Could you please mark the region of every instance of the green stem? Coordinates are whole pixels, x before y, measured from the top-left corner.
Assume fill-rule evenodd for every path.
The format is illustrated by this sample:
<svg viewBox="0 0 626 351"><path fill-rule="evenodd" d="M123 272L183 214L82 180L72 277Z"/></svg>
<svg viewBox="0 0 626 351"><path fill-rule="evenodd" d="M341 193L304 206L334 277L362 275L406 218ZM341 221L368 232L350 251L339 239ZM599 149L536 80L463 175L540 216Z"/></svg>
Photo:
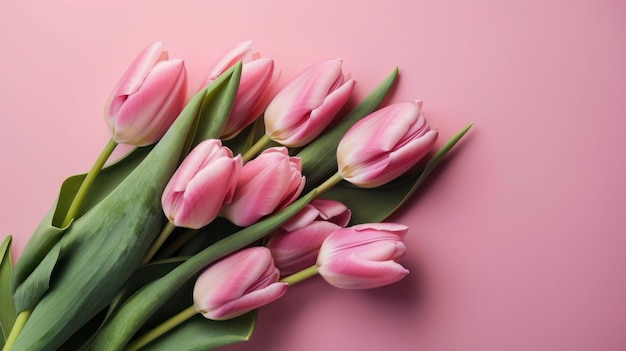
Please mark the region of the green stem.
<svg viewBox="0 0 626 351"><path fill-rule="evenodd" d="M131 343L125 348L125 351L134 351L138 350L144 346L151 342L160 336L184 322L198 313L193 305L169 319L147 333L141 336Z"/></svg>
<svg viewBox="0 0 626 351"><path fill-rule="evenodd" d="M342 176L337 172L332 176L325 181L316 188L317 192L316 191L316 196L319 196L343 180Z"/></svg>
<svg viewBox="0 0 626 351"><path fill-rule="evenodd" d="M154 256L159 249L176 227L173 223L168 221L157 238L152 244L148 251L144 257L140 265L144 265L148 263Z"/></svg>
<svg viewBox="0 0 626 351"><path fill-rule="evenodd" d="M301 271L295 273L284 278L280 280L280 282L284 282L289 284L289 286L291 286L309 278L310 278L318 274L317 266L313 264L313 266L307 268Z"/></svg>
<svg viewBox="0 0 626 351"><path fill-rule="evenodd" d="M19 313L12 328L4 346L2 351L10 351L17 338L21 332L29 318L33 310L24 310Z"/></svg>
<svg viewBox="0 0 626 351"><path fill-rule="evenodd" d="M244 164L255 156L272 141L271 140L265 133L261 138L244 153L242 157Z"/></svg>
<svg viewBox="0 0 626 351"><path fill-rule="evenodd" d="M118 144L112 138L107 144L83 181L70 206L62 223L61 227L64 228L74 219L83 203L91 186L107 160Z"/></svg>

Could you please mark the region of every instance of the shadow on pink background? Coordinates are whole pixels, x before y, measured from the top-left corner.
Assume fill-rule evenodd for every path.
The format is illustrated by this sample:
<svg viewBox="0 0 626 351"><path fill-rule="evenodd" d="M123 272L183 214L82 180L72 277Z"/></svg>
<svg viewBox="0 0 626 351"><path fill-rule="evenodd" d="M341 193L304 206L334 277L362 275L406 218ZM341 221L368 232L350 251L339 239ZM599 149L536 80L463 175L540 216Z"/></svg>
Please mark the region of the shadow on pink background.
<svg viewBox="0 0 626 351"><path fill-rule="evenodd" d="M261 54L275 59L284 82L303 68L326 57L343 57L345 69L358 81L354 100L362 98L397 65L401 71L399 83L391 101L422 98L429 123L440 130L443 141L472 120L474 128L433 180L392 220L411 226L407 242L410 252L402 263L412 272L406 279L394 285L370 291L340 291L315 278L292 288L285 297L261 310L257 331L249 343L231 346L225 350L423 350L626 350L626 287L625 162L623 136L626 125L625 87L626 82L625 3L617 0L535 1L319 1L304 4L276 1L209 2L205 1L110 1L101 5L63 1L48 3L29 1L0 3L0 103L2 107L0 236L14 235L14 258L20 253L28 237L53 202L61 182L70 175L86 171L110 137L102 116L103 105L114 85L139 50L152 41L163 40L171 56L185 58L190 78L190 91L200 84L215 58L238 41L253 39Z"/></svg>

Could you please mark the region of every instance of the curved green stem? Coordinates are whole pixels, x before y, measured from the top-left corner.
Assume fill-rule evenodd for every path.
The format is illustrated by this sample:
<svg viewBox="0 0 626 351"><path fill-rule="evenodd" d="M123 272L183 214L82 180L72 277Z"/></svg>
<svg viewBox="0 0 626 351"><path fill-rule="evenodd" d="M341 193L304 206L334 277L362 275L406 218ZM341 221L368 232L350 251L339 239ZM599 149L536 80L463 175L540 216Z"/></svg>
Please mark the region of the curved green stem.
<svg viewBox="0 0 626 351"><path fill-rule="evenodd" d="M291 286L309 278L310 278L318 274L317 266L315 265L312 266L281 279L280 282L288 283L290 287Z"/></svg>
<svg viewBox="0 0 626 351"><path fill-rule="evenodd" d="M12 328L4 346L1 351L10 351L17 338L21 332L29 318L33 310L24 310L19 313Z"/></svg>
<svg viewBox="0 0 626 351"><path fill-rule="evenodd" d="M174 316L135 340L128 345L124 350L127 351L134 351L138 350L144 346L151 342L160 336L184 322L198 313L193 305Z"/></svg>
<svg viewBox="0 0 626 351"><path fill-rule="evenodd" d="M343 180L343 179L339 172L337 172L321 184L316 188L316 196L319 196Z"/></svg>
<svg viewBox="0 0 626 351"><path fill-rule="evenodd" d="M74 219L83 203L91 186L107 160L115 148L118 144L112 138L107 144L94 164L84 179L71 204L62 223L61 227L64 228Z"/></svg>
<svg viewBox="0 0 626 351"><path fill-rule="evenodd" d="M258 154L261 150L267 146L271 141L270 137L265 134L260 138L260 139L245 152L242 156L243 161L244 163L248 161Z"/></svg>
<svg viewBox="0 0 626 351"><path fill-rule="evenodd" d="M176 227L173 223L168 221L157 238L152 244L143 259L140 265L144 265L148 263L154 256Z"/></svg>

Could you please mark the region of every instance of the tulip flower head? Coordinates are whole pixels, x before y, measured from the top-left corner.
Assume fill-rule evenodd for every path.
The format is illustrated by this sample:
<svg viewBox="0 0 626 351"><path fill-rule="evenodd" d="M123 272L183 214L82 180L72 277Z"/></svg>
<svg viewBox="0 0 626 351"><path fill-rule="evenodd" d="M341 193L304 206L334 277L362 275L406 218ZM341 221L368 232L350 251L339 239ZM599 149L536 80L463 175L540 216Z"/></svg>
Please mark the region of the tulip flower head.
<svg viewBox="0 0 626 351"><path fill-rule="evenodd" d="M270 251L264 247L253 247L239 251L220 260L205 269L198 278L195 284L193 292L194 306L204 317L214 320L224 320L236 317L267 304L279 298L287 291L288 283L278 282L280 272L274 265Z"/></svg>
<svg viewBox="0 0 626 351"><path fill-rule="evenodd" d="M390 284L398 281L408 274L407 270L396 261L406 254L406 247L403 241L408 230L406 226L393 223L374 223L370 224L362 224L338 230L331 234L323 243L318 256L317 264L319 274L329 283L334 286L345 289L361 289L374 288Z"/></svg>
<svg viewBox="0 0 626 351"><path fill-rule="evenodd" d="M281 226L279 230L271 235L266 245L272 253L275 263L282 275L289 275L314 265L320 248L325 239L333 232L346 226L350 220L351 212L346 206L337 201L324 199L315 199L293 218Z"/></svg>
<svg viewBox="0 0 626 351"><path fill-rule="evenodd" d="M282 209L296 200L303 190L305 183L305 178L302 174L302 164L299 157L290 157L286 148L282 147L274 147L267 149L254 159L245 164L240 173L232 201L224 206L222 214L233 223L239 226L249 226L265 216Z"/></svg>
<svg viewBox="0 0 626 351"><path fill-rule="evenodd" d="M106 105L105 112L105 119L114 139L118 143L142 146L151 144L159 140L165 133L181 111L184 106L186 95L186 84L187 78L184 63L181 59L168 60L168 53L164 51L162 42L155 42L143 50L127 70L115 88Z"/></svg>
<svg viewBox="0 0 626 351"><path fill-rule="evenodd" d="M266 133L272 140L289 147L300 147L315 139L329 124L349 98L355 84L354 80L343 74L341 66L343 62L339 59L331 59L315 64L295 77L281 89L268 105L264 115Z"/></svg>
<svg viewBox="0 0 626 351"><path fill-rule="evenodd" d="M396 178L406 172L430 151L437 139L438 134L437 130L431 130L421 110L421 102L407 101L388 106L372 113L353 125L346 133L340 142L337 149L337 157L339 172L344 179L360 187L370 188L382 185Z"/></svg>
<svg viewBox="0 0 626 351"><path fill-rule="evenodd" d="M229 51L219 59L202 86L207 86L236 63L242 61L242 69L240 83L231 113L221 133L220 138L226 140L234 138L242 130L253 122L263 113L274 93L280 73L274 71L274 60L267 58L262 58L258 52L252 50L252 42L248 41L239 44Z"/></svg>
<svg viewBox="0 0 626 351"><path fill-rule="evenodd" d="M162 196L162 207L169 220L176 226L195 229L203 227L217 217L223 205L231 201L235 188L238 175L242 167L241 155L233 158L231 150L221 144L220 140L210 139L202 142L195 147L183 161L168 183Z"/></svg>

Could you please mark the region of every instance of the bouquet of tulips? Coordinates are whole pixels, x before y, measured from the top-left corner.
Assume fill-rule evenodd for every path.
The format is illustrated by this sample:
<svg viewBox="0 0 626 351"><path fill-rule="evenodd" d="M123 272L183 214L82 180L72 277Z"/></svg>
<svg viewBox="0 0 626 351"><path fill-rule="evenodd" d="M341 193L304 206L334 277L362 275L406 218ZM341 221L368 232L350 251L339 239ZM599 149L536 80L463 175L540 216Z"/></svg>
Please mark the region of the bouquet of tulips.
<svg viewBox="0 0 626 351"><path fill-rule="evenodd" d="M397 68L348 114L343 109L356 83L342 71L342 60L330 59L310 66L277 90L278 74L271 59L261 57L248 42L237 45L219 60L200 89L187 101L187 76L183 60L170 59L159 41L143 50L121 79L106 106L105 119L113 137L88 173L70 177L62 184L58 198L32 236L14 268L10 258L10 235L0 245L0 343L5 351L70 350L205 350L249 339L254 328L257 309L283 296L294 285L317 274L336 288L351 289L373 288L397 282L409 272L397 261L407 252L403 241L408 229L405 225L382 222L406 200L469 129L471 123L434 153L438 132L430 128L416 100L379 107L397 77ZM104 167L113 150L120 143L138 146L132 152Z"/></svg>

